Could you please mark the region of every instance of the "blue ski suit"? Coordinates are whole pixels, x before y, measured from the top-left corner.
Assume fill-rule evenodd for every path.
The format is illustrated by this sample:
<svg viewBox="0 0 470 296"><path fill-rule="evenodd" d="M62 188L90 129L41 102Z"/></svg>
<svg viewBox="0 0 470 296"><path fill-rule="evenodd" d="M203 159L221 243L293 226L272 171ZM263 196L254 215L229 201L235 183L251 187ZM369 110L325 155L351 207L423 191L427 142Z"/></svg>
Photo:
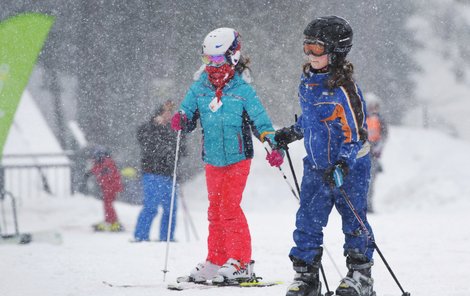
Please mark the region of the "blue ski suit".
<svg viewBox="0 0 470 296"><path fill-rule="evenodd" d="M361 91L354 82L349 82L339 88L329 89L325 85L330 73L311 73L302 75L299 90L299 99L302 113L294 127L295 132L304 137L304 144L307 154L304 160L304 172L301 186L300 207L296 216L296 228L293 235L296 246L291 249L290 256L303 261L308 264L312 264L321 256L323 240L323 228L327 225L330 212L334 205L342 217L342 230L345 236L344 251L345 255L352 253L363 255L368 261L372 260L373 248L370 238L365 234L341 192L338 188L330 186L324 178L325 170L333 165L338 161L343 161L348 165L349 173L345 176L342 188L349 198L369 231L371 237L373 237L372 231L366 219L367 203L367 195L370 178L370 169L369 144L367 140L366 110Z"/></svg>

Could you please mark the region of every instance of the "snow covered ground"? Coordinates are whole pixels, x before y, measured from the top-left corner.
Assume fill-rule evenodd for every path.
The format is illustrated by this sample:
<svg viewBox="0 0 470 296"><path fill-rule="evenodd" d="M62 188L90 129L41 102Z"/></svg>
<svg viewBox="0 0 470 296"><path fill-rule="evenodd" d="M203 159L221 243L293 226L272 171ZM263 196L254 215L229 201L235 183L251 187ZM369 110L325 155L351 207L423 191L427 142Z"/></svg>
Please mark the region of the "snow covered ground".
<svg viewBox="0 0 470 296"><path fill-rule="evenodd" d="M20 231L25 232L53 230L62 233L63 241L60 245L35 242L28 245L0 245L0 296L11 296L140 295L283 295L294 273L287 255L291 246L297 202L278 172L266 163L261 145L256 145L256 153L243 204L251 228L253 241L253 257L256 261L255 272L267 280L281 280L285 284L264 288L217 288L208 290L168 291L165 286L178 276L186 274L195 264L205 258L207 230L206 211L207 204L204 176L199 175L183 187L183 193L200 238L196 241L192 233L188 242L181 205L178 215L177 242L170 245L167 280L163 283L166 244L158 242L129 243L140 207L117 203L118 215L127 228L126 232L117 234L93 233L89 225L102 219L102 205L100 201L85 196L63 197L38 194L35 198L23 199L19 208ZM442 296L470 296L470 232L468 228L470 160L467 156L470 146L469 142L456 140L437 132L392 126L389 141L383 156L384 173L379 176L376 193L376 211L369 219L375 232L377 243L403 286L411 295ZM346 271L341 251L343 238L338 214L334 210L325 234L325 246L343 275ZM378 295L402 295L377 254L373 274ZM333 290L341 278L330 259L326 254L323 259L330 286ZM304 153L299 141L290 150L300 178L301 159ZM103 281L118 284L133 284L142 286L133 288L117 288L104 285ZM156 238L156 224L151 234ZM283 169L290 176L287 164ZM5 203L6 213L9 204Z"/></svg>

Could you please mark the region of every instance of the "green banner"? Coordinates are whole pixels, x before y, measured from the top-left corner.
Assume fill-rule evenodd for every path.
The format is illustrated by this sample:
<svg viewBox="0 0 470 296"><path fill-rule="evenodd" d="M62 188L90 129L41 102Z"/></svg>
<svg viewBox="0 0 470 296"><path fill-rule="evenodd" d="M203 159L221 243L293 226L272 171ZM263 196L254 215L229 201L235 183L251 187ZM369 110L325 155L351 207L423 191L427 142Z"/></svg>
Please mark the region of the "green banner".
<svg viewBox="0 0 470 296"><path fill-rule="evenodd" d="M9 18L0 23L0 161L3 154L4 145L18 105L23 92L29 80L30 75L47 36L56 18L50 16L33 13L28 13Z"/></svg>

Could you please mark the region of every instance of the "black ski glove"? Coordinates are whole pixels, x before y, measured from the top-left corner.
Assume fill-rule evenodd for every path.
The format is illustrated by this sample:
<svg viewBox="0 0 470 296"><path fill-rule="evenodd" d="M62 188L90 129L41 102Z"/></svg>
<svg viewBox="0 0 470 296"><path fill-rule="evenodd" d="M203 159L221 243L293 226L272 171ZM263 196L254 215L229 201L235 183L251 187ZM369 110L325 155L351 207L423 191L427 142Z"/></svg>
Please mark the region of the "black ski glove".
<svg viewBox="0 0 470 296"><path fill-rule="evenodd" d="M303 135L302 135L296 131L295 130L294 126L290 126L292 127L285 127L276 131L275 133L275 137L274 138L277 144L277 147L283 149L287 148L287 145L295 141L303 138Z"/></svg>
<svg viewBox="0 0 470 296"><path fill-rule="evenodd" d="M349 170L347 163L343 160L339 160L332 166L326 169L324 175L324 180L331 186L340 187L343 185L344 181L344 177L348 174Z"/></svg>

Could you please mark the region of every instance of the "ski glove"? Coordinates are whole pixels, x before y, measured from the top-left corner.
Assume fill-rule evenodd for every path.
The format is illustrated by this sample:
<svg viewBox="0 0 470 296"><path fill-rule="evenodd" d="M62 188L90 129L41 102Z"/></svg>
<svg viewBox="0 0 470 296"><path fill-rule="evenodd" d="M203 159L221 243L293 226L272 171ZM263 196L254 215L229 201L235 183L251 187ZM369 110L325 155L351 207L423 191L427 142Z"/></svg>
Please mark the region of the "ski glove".
<svg viewBox="0 0 470 296"><path fill-rule="evenodd" d="M295 141L303 138L303 135L300 134L296 131L294 126L290 126L292 127L285 127L275 132L275 136L274 138L276 142L278 147L284 149L286 148L288 144Z"/></svg>
<svg viewBox="0 0 470 296"><path fill-rule="evenodd" d="M174 114L171 121L171 128L176 131L183 130L186 126L188 121L187 117L184 113L178 112Z"/></svg>
<svg viewBox="0 0 470 296"><path fill-rule="evenodd" d="M373 158L379 159L381 156L382 148L380 144L380 146L378 145L373 145L371 149L371 151Z"/></svg>
<svg viewBox="0 0 470 296"><path fill-rule="evenodd" d="M349 170L349 169L345 161L341 160L339 160L332 166L325 170L324 179L330 186L334 186L338 188L342 186L344 183L344 177L348 174Z"/></svg>
<svg viewBox="0 0 470 296"><path fill-rule="evenodd" d="M282 150L272 150L272 152L267 154L266 158L271 166L274 166L279 167L282 165L284 156Z"/></svg>

